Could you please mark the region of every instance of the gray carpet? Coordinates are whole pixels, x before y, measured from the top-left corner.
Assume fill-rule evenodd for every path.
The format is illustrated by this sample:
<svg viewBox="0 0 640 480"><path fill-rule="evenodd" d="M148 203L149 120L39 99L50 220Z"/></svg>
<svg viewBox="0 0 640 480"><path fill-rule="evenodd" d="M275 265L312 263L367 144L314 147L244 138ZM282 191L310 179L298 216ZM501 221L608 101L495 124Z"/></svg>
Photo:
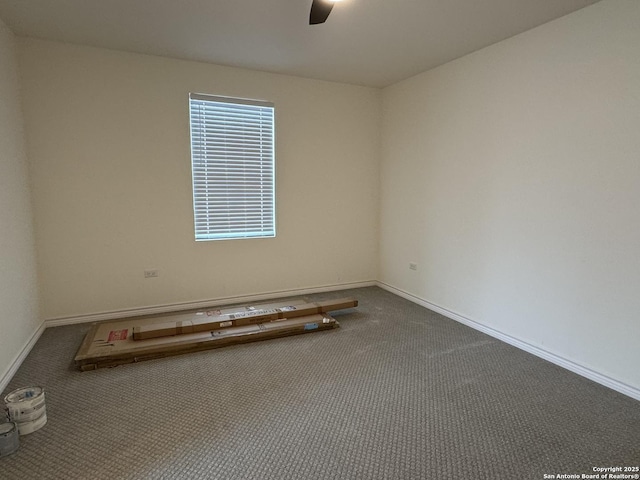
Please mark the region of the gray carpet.
<svg viewBox="0 0 640 480"><path fill-rule="evenodd" d="M33 385L45 386L49 422L42 430L21 438L21 448L13 455L0 459L0 479L170 479L193 478L228 479L542 479L545 474L589 474L595 466L627 466L640 464L640 403L391 294L377 287L311 295L312 300L353 296L361 302L358 309L338 312L339 329L190 354L83 373L73 369L73 358L89 326L77 325L47 329L6 390Z"/></svg>

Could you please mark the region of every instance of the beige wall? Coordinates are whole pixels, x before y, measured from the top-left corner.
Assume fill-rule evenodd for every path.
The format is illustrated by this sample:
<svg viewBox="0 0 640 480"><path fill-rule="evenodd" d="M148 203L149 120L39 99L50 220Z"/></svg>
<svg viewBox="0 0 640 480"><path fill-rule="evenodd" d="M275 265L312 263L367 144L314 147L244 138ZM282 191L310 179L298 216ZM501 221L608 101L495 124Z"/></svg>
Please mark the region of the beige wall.
<svg viewBox="0 0 640 480"><path fill-rule="evenodd" d="M23 38L19 41L29 155L32 166L43 314L46 319L149 306L374 280L377 275L377 245L380 90L211 65ZM276 239L194 242L190 168L188 109L189 91L274 101L276 109L277 235ZM158 268L159 278L143 279L143 269Z"/></svg>
<svg viewBox="0 0 640 480"><path fill-rule="evenodd" d="M607 0L385 89L383 93L383 152L381 172L381 248L380 278L383 282L627 385L640 389L640 322L640 224L638 213L640 196L640 1ZM409 271L408 262L418 262L418 271Z"/></svg>
<svg viewBox="0 0 640 480"><path fill-rule="evenodd" d="M14 34L0 21L0 392L8 379L9 371L16 359L41 325L38 310L35 246L32 225L32 214L23 128L23 118L20 102L20 93Z"/></svg>

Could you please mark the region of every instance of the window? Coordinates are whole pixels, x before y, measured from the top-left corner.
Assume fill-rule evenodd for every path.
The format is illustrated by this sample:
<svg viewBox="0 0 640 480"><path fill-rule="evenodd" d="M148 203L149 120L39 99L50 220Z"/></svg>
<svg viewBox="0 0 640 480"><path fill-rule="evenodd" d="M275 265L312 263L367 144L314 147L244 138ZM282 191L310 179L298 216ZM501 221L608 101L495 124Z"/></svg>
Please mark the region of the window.
<svg viewBox="0 0 640 480"><path fill-rule="evenodd" d="M195 227L195 237L196 241L228 239L274 237L275 231L274 104L266 102L196 94L190 94L190 117L193 196Z"/></svg>

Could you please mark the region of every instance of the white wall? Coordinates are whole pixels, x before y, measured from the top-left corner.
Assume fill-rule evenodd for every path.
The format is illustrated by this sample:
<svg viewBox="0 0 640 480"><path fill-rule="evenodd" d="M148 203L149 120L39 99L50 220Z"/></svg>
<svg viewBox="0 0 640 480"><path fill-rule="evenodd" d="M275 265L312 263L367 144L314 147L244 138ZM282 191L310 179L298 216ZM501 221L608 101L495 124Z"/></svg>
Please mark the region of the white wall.
<svg viewBox="0 0 640 480"><path fill-rule="evenodd" d="M0 20L0 392L11 375L10 371L16 358L21 355L23 347L33 338L41 323L39 319L35 251L27 160L26 156L15 42L14 34Z"/></svg>
<svg viewBox="0 0 640 480"><path fill-rule="evenodd" d="M387 284L633 388L640 388L640 132L640 2L633 0L607 0L383 90L383 148L381 174L380 280ZM409 271L408 262L418 262L418 271Z"/></svg>
<svg viewBox="0 0 640 480"><path fill-rule="evenodd" d="M149 306L374 280L377 275L377 246L380 98L379 90L184 61L23 38L19 40L26 127L32 173L43 314L48 319ZM205 242L194 242L191 188L188 111L189 91L274 101L276 108L277 238ZM143 269L158 268L159 278L143 279Z"/></svg>

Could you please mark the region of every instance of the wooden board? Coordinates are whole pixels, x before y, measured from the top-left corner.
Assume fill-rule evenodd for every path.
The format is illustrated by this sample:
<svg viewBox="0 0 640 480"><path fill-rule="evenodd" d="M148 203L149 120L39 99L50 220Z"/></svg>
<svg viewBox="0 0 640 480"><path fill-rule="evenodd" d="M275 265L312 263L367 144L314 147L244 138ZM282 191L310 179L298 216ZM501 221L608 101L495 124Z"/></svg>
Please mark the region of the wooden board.
<svg viewBox="0 0 640 480"><path fill-rule="evenodd" d="M136 326L146 325L153 322L153 318L130 319L94 324L81 345L75 358L75 364L84 371L176 355L238 344L330 329L339 327L339 323L327 313L313 315L256 324L226 328L218 330L185 334L183 335L157 338L141 341L133 341L133 331Z"/></svg>

